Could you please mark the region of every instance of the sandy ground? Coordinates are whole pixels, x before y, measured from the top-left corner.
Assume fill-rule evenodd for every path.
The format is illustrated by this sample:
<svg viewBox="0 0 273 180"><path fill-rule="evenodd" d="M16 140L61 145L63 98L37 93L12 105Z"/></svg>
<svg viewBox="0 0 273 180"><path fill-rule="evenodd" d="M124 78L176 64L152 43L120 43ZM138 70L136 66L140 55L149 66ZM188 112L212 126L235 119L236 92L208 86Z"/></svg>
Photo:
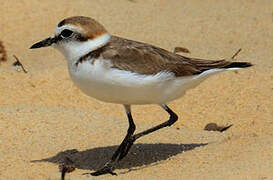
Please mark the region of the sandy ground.
<svg viewBox="0 0 273 180"><path fill-rule="evenodd" d="M208 0L179 0L175 1L153 0L99 0L95 1L87 0L68 1L64 0L52 1L9 0L1 2L0 37L7 51L8 59L0 64L0 179L42 179L51 180L61 178L57 167L67 155L75 162L76 170L65 177L69 179L215 179L273 179L273 48L273 22L272 18L273 0L232 0L228 1ZM172 51L175 46L187 47L192 53L188 56L215 59L231 57L240 47L242 51L235 59L252 62L255 67L234 72L226 72L210 78L178 100L170 103L170 107L179 115L180 119L175 125L138 140L128 155L117 167L118 176L107 175L94 178L82 175L99 168L108 160L123 138L128 126L125 114L122 106L100 102L84 95L72 83L68 74L64 57L52 48L29 50L30 45L51 35L57 22L66 17L80 15L93 17L103 24L113 34L153 44ZM169 116L158 107L152 106L133 106L133 112L138 132L165 121ZM203 130L208 123L223 125L234 125L224 133ZM18 72L12 65L14 61L13 54L18 57L29 73Z"/></svg>

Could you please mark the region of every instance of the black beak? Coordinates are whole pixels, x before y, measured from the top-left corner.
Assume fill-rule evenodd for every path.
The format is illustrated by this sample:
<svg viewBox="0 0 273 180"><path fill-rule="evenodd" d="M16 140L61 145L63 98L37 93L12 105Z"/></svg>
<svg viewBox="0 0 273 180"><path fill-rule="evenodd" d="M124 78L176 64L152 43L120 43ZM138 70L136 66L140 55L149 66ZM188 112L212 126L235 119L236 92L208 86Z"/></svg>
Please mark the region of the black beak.
<svg viewBox="0 0 273 180"><path fill-rule="evenodd" d="M30 49L34 49L38 48L51 46L54 42L55 44L57 39L56 37L52 38L50 37L48 38L43 40L37 43L33 44L30 48Z"/></svg>

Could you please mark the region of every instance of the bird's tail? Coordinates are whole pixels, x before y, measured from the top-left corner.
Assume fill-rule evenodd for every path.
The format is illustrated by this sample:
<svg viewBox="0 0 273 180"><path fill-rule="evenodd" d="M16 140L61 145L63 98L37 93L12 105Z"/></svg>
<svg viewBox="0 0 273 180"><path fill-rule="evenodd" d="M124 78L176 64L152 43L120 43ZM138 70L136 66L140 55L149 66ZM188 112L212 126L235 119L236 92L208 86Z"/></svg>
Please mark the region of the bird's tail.
<svg viewBox="0 0 273 180"><path fill-rule="evenodd" d="M247 62L229 62L231 63L223 67L224 68L228 69L231 68L245 68L253 66L251 63Z"/></svg>
<svg viewBox="0 0 273 180"><path fill-rule="evenodd" d="M253 66L251 63L247 62L237 62L229 61L224 59L220 60L208 60L193 58L187 58L188 62L194 65L197 70L198 68L199 72L200 73L201 73L208 70L215 69L232 70L238 69L241 68L245 68Z"/></svg>

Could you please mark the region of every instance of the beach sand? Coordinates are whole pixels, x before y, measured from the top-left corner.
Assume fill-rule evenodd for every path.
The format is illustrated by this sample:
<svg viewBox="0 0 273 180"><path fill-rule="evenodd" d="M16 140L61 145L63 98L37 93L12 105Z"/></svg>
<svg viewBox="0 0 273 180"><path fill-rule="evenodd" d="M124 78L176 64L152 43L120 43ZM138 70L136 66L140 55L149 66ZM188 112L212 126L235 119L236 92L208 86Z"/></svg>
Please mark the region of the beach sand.
<svg viewBox="0 0 273 180"><path fill-rule="evenodd" d="M1 2L0 13L0 38L7 52L7 61L0 64L0 179L41 179L49 180L60 179L59 166L67 156L74 162L76 170L66 175L66 179L176 179L273 179L273 43L273 1L265 0L233 0L227 1L209 0L175 1L153 0L100 0L96 1L86 0L68 1L64 0L52 1L9 0ZM81 174L95 171L102 166L111 156L126 134L128 125L123 107L119 105L103 103L87 96L74 86L68 75L66 61L60 53L51 48L32 50L28 49L32 44L52 35L56 24L64 18L77 15L90 16L101 22L113 34L135 40L153 44L171 51L177 46L185 47L192 52L186 56L208 59L230 58L239 48L243 48L234 61L248 61L256 66L234 72L225 72L211 77L195 88L188 91L184 97L168 104L180 116L176 124L137 140L126 158L119 163L115 171L119 176L106 175L95 178ZM132 106L133 117L139 132L167 120L169 115L156 105ZM234 125L227 130L222 132L203 130L208 123L215 123L221 126ZM12 66L15 61L13 54L18 57L28 73Z"/></svg>

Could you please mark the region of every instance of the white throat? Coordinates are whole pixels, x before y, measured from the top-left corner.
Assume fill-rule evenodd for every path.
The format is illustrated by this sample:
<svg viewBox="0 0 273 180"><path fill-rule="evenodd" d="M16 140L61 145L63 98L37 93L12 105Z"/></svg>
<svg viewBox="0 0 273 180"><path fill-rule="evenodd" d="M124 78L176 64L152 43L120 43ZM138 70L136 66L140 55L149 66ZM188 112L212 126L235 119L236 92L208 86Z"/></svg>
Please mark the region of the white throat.
<svg viewBox="0 0 273 180"><path fill-rule="evenodd" d="M106 33L92 40L84 41L74 41L66 42L58 44L53 45L53 47L54 47L60 51L66 58L68 61L68 63L72 63L76 61L81 57L92 51L93 51L103 46L109 42L111 35L107 33Z"/></svg>

